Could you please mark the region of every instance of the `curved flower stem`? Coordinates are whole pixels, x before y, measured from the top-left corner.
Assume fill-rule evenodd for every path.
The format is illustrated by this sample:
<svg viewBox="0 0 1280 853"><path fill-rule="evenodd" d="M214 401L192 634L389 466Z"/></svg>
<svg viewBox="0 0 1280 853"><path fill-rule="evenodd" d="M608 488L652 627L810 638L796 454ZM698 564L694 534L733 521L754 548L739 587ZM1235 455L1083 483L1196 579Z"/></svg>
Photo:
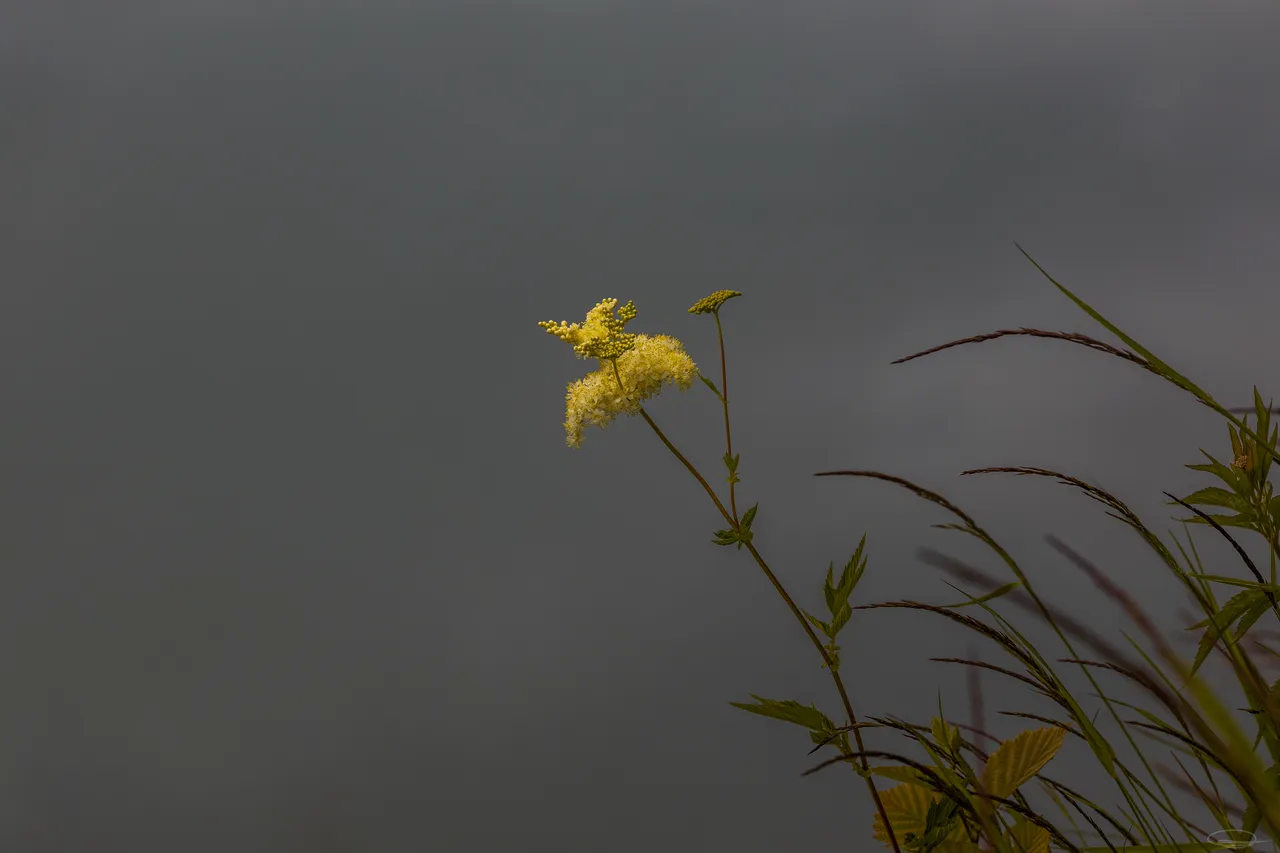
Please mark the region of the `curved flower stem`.
<svg viewBox="0 0 1280 853"><path fill-rule="evenodd" d="M642 406L638 411L666 446L700 483L714 502L717 508L728 523L736 527L737 523L725 508L712 488L697 470L669 440L647 413Z"/></svg>
<svg viewBox="0 0 1280 853"><path fill-rule="evenodd" d="M823 659L839 693L860 754L866 751L853 707L836 665L815 633L802 612L751 542L745 542L746 547L771 583L792 612ZM670 441L641 406L640 414L666 446L700 483L707 492L724 518L736 529L738 524L725 508L707 482L696 469ZM868 771L869 761L863 754L860 758L864 778L895 853L902 853L873 778Z"/></svg>

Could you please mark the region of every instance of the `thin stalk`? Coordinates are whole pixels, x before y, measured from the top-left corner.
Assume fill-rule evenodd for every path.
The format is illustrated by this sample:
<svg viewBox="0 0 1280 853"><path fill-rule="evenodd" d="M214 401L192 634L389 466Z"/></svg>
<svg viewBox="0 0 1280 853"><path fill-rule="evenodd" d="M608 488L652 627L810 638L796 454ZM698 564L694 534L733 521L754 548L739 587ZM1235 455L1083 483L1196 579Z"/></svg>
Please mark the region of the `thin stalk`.
<svg viewBox="0 0 1280 853"><path fill-rule="evenodd" d="M717 328L722 369L721 398L724 415L727 455L732 457L732 448L729 413L728 408L727 367L722 329L717 310L713 314ZM735 477L730 477L729 484L730 506L732 513L732 521L735 526L738 522L738 514L736 508L735 485Z"/></svg>
<svg viewBox="0 0 1280 853"><path fill-rule="evenodd" d="M770 582L796 618L823 659L836 687L851 725L856 726L857 718L846 689L834 662L799 608L752 543L748 541L745 545ZM736 527L738 523L733 520L707 482L697 470L669 440L645 410L641 407L640 414L667 447L702 485L726 520ZM867 757L863 754L861 761L863 775L895 852L902 853L896 838L874 780L868 771L869 765ZM859 753L866 752L859 727L852 729Z"/></svg>

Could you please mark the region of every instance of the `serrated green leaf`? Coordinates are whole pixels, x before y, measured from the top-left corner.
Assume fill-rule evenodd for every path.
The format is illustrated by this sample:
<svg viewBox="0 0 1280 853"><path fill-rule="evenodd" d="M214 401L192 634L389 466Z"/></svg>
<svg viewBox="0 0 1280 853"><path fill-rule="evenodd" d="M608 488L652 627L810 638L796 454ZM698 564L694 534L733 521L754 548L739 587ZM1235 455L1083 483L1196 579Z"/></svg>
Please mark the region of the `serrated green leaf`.
<svg viewBox="0 0 1280 853"><path fill-rule="evenodd" d="M732 706L758 715L798 725L827 738L835 729L835 725L825 714L812 705L803 705L793 700L773 700L761 697L754 694L750 694L757 704L753 704L730 702Z"/></svg>
<svg viewBox="0 0 1280 853"><path fill-rule="evenodd" d="M924 833L917 837L912 834L908 840L908 849L914 853L932 853L940 848L958 825L958 804L949 798L936 800L930 804L926 816Z"/></svg>
<svg viewBox="0 0 1280 853"><path fill-rule="evenodd" d="M851 618L852 610L851 606L846 601L833 615L831 626L831 632L830 636L834 638L839 632L848 622Z"/></svg>
<svg viewBox="0 0 1280 853"><path fill-rule="evenodd" d="M712 543L722 546L732 545L739 542L739 537L737 532L731 529L719 530L715 532L715 539Z"/></svg>
<svg viewBox="0 0 1280 853"><path fill-rule="evenodd" d="M836 606L836 591L833 579L834 565L833 561L829 561L829 567L823 587L824 598L829 612L834 613Z"/></svg>
<svg viewBox="0 0 1280 853"><path fill-rule="evenodd" d="M1255 432L1263 438L1268 438L1267 434L1270 426L1270 406L1264 403L1256 386L1254 386L1253 391L1257 423Z"/></svg>
<svg viewBox="0 0 1280 853"><path fill-rule="evenodd" d="M1236 493L1247 498L1251 490L1251 486L1247 478L1240 472L1223 464L1201 448L1201 453L1209 459L1211 464L1188 465L1184 467L1194 470L1212 473L1229 486Z"/></svg>
<svg viewBox="0 0 1280 853"><path fill-rule="evenodd" d="M1237 642L1245 637L1249 628L1264 614L1273 608L1272 600L1264 595L1263 600L1257 601L1242 617L1239 621L1236 628L1236 636Z"/></svg>
<svg viewBox="0 0 1280 853"><path fill-rule="evenodd" d="M1195 674L1221 637L1221 632L1227 630L1231 625L1250 611L1259 600L1269 603L1265 590L1247 589L1230 598L1212 620L1206 618L1192 628L1207 628L1200 641L1191 671L1191 675Z"/></svg>
<svg viewBox="0 0 1280 853"><path fill-rule="evenodd" d="M744 532L749 532L757 512L758 507L758 503L747 510L742 517L739 525L739 529Z"/></svg>
<svg viewBox="0 0 1280 853"><path fill-rule="evenodd" d="M1237 527L1251 530L1256 529L1257 519L1251 509L1248 513L1241 513L1233 516L1205 514L1220 525L1226 527ZM1175 519L1181 522L1196 524L1207 524L1208 522L1198 517L1181 518Z"/></svg>
<svg viewBox="0 0 1280 853"><path fill-rule="evenodd" d="M904 766L893 765L891 766L874 766L870 768L872 774L903 783L916 785L921 787L930 788L930 784L916 769Z"/></svg>
<svg viewBox="0 0 1280 853"><path fill-rule="evenodd" d="M833 637L831 626L806 611L802 611L813 626L817 628L830 638Z"/></svg>
<svg viewBox="0 0 1280 853"><path fill-rule="evenodd" d="M1219 487L1208 487L1193 493L1182 499L1189 504L1215 506L1234 510L1239 513L1252 511L1249 502L1240 496Z"/></svg>
<svg viewBox="0 0 1280 853"><path fill-rule="evenodd" d="M836 588L838 602L847 602L863 576L867 565L867 561L863 553L866 538L865 533L857 549L852 557L844 566L840 581Z"/></svg>

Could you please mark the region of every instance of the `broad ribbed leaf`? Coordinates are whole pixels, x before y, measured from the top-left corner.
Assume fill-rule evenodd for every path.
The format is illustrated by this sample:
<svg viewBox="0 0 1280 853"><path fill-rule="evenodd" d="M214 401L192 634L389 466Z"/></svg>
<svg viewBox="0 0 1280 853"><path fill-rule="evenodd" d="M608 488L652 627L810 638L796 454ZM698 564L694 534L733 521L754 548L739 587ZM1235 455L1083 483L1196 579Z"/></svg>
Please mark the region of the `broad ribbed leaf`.
<svg viewBox="0 0 1280 853"><path fill-rule="evenodd" d="M1013 844L1013 849L1025 853L1049 853L1049 847L1051 839L1050 833L1045 829L1028 821L1020 815L1014 821L1009 833Z"/></svg>
<svg viewBox="0 0 1280 853"><path fill-rule="evenodd" d="M901 843L908 832L920 835L925 831L926 819L929 806L937 796L926 788L911 784L903 784L880 792L880 799L889 822L893 828L896 839ZM890 847L887 833L880 815L877 809L873 826L874 838Z"/></svg>
<svg viewBox="0 0 1280 853"><path fill-rule="evenodd" d="M929 807L941 797L926 788L911 784L903 784L880 792L881 801L900 846L902 846L907 832L921 837L926 831ZM945 842L934 849L934 853L967 853L979 849L967 839L962 823L958 825ZM891 849L883 823L877 809L873 825L874 838Z"/></svg>
<svg viewBox="0 0 1280 853"><path fill-rule="evenodd" d="M985 767L981 779L983 787L988 794L1002 798L1008 798L1020 787L1036 775L1054 756L1063 744L1066 733L1064 729L1050 726L1026 731L1005 742L992 754Z"/></svg>

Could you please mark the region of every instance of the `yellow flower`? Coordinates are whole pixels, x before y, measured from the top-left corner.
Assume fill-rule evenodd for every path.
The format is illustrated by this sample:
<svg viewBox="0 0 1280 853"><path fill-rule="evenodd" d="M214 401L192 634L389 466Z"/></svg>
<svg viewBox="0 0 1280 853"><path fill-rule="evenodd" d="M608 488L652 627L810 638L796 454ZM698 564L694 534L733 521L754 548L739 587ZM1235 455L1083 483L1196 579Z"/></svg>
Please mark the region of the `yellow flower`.
<svg viewBox="0 0 1280 853"><path fill-rule="evenodd" d="M581 324L547 321L537 324L548 332L571 344L579 357L599 359L601 368L571 384L566 395L566 421L567 443L572 447L580 447L584 429L591 424L604 428L621 414L636 415L643 401L657 395L665 384L674 384L685 390L692 385L698 369L679 341L671 337L624 333L624 328L638 313L631 301L615 312L618 300L610 298L595 304Z"/></svg>
<svg viewBox="0 0 1280 853"><path fill-rule="evenodd" d="M700 300L688 309L689 313L695 314L716 313L723 303L729 299L734 297L741 296L741 292L729 290L720 290Z"/></svg>
<svg viewBox="0 0 1280 853"><path fill-rule="evenodd" d="M618 299L604 299L591 309L582 324L574 323L544 321L537 324L548 332L573 345L575 353L583 358L613 359L634 346L636 335L624 333L624 326L638 314L632 301L617 310L617 319L613 315Z"/></svg>
<svg viewBox="0 0 1280 853"><path fill-rule="evenodd" d="M567 445L576 448L580 447L584 430L589 424L604 428L622 414L633 416L639 412L642 402L658 394L666 384L673 384L687 391L697 374L696 366L679 341L669 336L650 336L642 334L635 336L633 348L613 360L603 361L600 369L571 384L566 395L566 421Z"/></svg>

